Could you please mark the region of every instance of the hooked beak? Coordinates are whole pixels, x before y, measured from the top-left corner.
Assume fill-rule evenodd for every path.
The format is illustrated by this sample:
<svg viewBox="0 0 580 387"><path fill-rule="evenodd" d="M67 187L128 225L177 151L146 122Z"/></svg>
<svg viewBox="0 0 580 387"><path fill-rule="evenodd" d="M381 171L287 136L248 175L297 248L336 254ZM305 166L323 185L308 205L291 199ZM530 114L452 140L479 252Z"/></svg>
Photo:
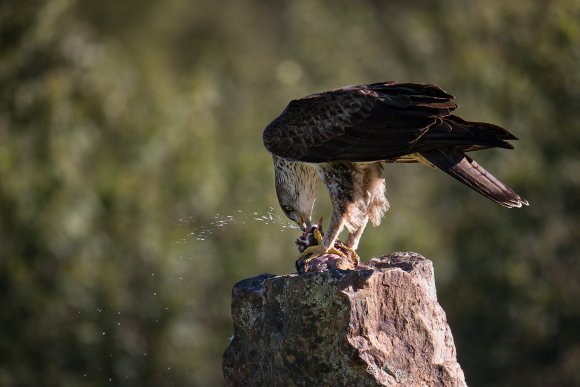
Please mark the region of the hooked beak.
<svg viewBox="0 0 580 387"><path fill-rule="evenodd" d="M297 222L300 229L305 232L306 231L311 229L312 227L311 221L308 219L309 220L304 220L301 216L299 222Z"/></svg>

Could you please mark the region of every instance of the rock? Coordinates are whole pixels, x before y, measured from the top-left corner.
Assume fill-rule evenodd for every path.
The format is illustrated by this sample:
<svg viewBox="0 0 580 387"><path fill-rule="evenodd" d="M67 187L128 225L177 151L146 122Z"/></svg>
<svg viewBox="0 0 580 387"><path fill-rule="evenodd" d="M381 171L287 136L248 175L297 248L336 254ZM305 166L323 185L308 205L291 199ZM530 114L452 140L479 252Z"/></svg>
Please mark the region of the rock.
<svg viewBox="0 0 580 387"><path fill-rule="evenodd" d="M234 337L224 354L223 369L226 385L231 386L433 386L465 386L464 375L457 361L454 343L443 309L437 302L432 265L430 261L415 253L395 253L380 259L372 259L368 265L361 265L355 270L330 270L278 276L267 274L241 281L233 287L232 313L234 324Z"/></svg>

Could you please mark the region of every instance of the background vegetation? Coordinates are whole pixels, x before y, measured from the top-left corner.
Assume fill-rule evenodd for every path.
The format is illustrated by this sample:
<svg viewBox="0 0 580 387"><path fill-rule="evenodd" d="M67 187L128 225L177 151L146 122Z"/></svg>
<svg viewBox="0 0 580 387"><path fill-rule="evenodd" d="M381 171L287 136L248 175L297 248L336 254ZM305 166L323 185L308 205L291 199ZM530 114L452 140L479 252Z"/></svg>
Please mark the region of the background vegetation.
<svg viewBox="0 0 580 387"><path fill-rule="evenodd" d="M385 169L392 208L381 227L368 231L359 251L363 257L379 256L395 250L414 250L434 260L440 299L448 315L468 383L478 386L547 386L580 385L580 156L580 6L576 0L484 1L258 1L210 0L122 1L26 0L0 3L0 386L205 386L222 384L221 355L232 332L229 308L231 286L240 279L266 272L285 273L293 270L296 232L279 220L270 159L261 142L262 129L292 98L348 84L393 80L437 83L458 97L460 116L502 124L521 138L514 151L481 151L475 158L529 199L531 207L510 211L487 201L444 175L417 165L393 165ZM318 214L328 214L328 201L323 199Z"/></svg>

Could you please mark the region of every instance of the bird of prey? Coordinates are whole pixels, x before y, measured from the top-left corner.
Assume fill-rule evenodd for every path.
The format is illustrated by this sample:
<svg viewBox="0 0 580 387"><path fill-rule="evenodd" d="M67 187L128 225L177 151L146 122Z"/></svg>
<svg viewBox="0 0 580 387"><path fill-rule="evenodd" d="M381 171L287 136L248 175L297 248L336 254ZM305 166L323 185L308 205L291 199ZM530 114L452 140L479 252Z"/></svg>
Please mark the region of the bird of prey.
<svg viewBox="0 0 580 387"><path fill-rule="evenodd" d="M509 149L514 147L505 140L517 140L515 136L501 127L488 123L467 121L451 113L457 107L452 96L435 85L413 83L384 82L365 85L349 86L315 94L291 101L284 111L265 128L263 135L264 144L273 157L277 198L284 213L304 231L312 228L311 217L315 200L317 183L320 179L327 187L333 208L330 223L319 244L308 248L309 255L336 252L334 244L345 225L349 232L345 245L355 251L369 219L376 226L390 206L385 196L385 181L382 175L383 163L419 162L440 169L484 196L508 208L529 205L526 201L469 157L466 152L495 147Z"/></svg>

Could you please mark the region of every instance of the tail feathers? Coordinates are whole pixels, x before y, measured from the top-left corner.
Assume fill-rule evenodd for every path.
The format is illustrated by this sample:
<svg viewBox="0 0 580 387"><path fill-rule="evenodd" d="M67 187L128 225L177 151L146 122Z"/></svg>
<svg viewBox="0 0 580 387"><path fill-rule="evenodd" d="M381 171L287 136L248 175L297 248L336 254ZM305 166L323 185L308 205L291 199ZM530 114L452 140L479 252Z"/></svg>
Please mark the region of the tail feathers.
<svg viewBox="0 0 580 387"><path fill-rule="evenodd" d="M422 156L435 166L491 200L509 208L519 208L523 205L529 205L528 201L522 198L510 188L505 185L473 160L461 152L450 150L437 150L425 152L421 152Z"/></svg>

